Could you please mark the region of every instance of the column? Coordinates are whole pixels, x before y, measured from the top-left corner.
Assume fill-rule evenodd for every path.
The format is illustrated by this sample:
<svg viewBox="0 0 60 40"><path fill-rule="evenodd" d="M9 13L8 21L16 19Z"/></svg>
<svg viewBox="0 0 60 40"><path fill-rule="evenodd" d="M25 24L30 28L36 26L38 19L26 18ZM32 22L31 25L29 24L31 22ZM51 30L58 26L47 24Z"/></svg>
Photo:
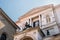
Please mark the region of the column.
<svg viewBox="0 0 60 40"><path fill-rule="evenodd" d="M31 19L30 17L30 25L33 27L32 17Z"/></svg>
<svg viewBox="0 0 60 40"><path fill-rule="evenodd" d="M40 14L39 17L39 28L41 26L40 23Z"/></svg>
<svg viewBox="0 0 60 40"><path fill-rule="evenodd" d="M39 25L41 28L42 24L42 19L40 14L39 16Z"/></svg>

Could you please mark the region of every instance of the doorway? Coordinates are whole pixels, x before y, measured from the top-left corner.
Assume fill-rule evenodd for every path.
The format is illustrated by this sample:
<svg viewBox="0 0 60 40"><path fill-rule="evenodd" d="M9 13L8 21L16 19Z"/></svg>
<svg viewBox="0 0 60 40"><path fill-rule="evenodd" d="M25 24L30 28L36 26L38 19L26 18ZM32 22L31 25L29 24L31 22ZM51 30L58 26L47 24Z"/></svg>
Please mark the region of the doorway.
<svg viewBox="0 0 60 40"><path fill-rule="evenodd" d="M6 40L7 38L6 34L4 33L2 33L0 40Z"/></svg>

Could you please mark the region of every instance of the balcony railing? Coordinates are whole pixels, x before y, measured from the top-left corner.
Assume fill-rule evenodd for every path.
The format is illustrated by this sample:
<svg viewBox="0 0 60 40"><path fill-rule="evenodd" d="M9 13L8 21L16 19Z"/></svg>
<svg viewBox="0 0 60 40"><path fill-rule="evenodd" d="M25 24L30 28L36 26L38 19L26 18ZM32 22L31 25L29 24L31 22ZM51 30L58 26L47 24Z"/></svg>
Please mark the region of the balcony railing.
<svg viewBox="0 0 60 40"><path fill-rule="evenodd" d="M54 21L52 22L51 22L45 25L41 25L43 26L39 28L43 29L54 25L57 23Z"/></svg>

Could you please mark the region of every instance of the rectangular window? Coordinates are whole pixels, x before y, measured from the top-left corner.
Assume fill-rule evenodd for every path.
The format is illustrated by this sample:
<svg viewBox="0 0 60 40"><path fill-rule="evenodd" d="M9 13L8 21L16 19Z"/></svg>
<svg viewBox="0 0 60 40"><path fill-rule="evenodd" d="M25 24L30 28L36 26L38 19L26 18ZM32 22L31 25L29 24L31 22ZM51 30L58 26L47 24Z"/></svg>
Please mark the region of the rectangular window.
<svg viewBox="0 0 60 40"><path fill-rule="evenodd" d="M29 26L30 24L30 18L29 20Z"/></svg>
<svg viewBox="0 0 60 40"><path fill-rule="evenodd" d="M39 20L38 20L34 22L33 23L33 27L35 27L39 26Z"/></svg>

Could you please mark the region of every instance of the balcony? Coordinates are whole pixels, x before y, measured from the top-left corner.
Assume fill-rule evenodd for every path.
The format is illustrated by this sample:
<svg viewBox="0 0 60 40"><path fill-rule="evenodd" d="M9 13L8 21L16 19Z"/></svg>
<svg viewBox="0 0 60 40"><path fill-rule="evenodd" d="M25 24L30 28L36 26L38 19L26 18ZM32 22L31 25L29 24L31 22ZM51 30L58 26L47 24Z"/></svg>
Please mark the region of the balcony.
<svg viewBox="0 0 60 40"><path fill-rule="evenodd" d="M56 25L56 22L54 21L55 22L51 22L45 25L41 25L43 26L39 28L43 29L48 28L54 26L52 25Z"/></svg>

